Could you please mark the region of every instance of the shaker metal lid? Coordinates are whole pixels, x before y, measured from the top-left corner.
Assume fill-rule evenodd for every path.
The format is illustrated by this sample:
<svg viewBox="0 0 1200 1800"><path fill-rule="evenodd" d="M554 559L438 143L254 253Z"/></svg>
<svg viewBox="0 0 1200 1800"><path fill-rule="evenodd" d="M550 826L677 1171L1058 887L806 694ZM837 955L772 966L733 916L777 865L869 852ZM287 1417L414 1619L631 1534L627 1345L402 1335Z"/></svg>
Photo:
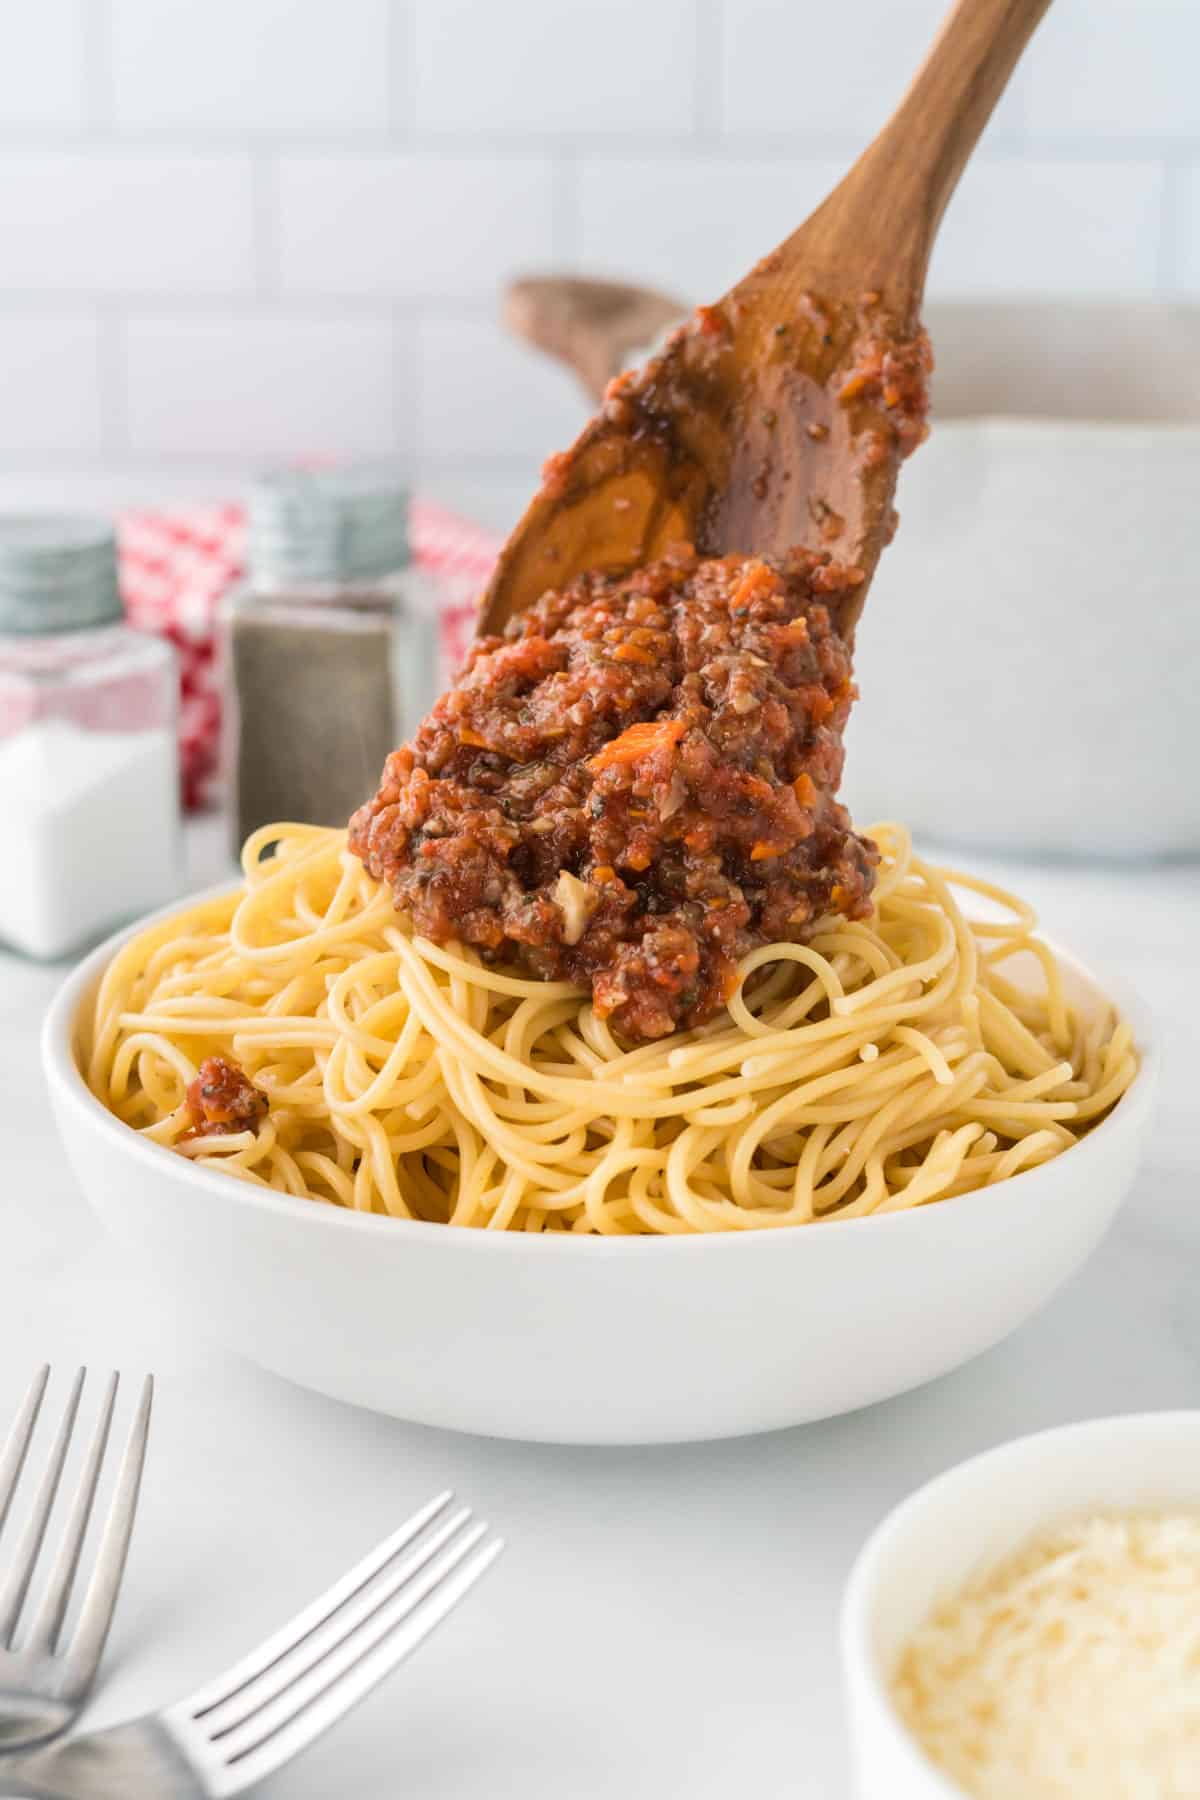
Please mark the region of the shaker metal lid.
<svg viewBox="0 0 1200 1800"><path fill-rule="evenodd" d="M116 542L112 527L103 521L80 516L32 515L0 515L0 631L15 634L36 635L94 628L123 618L118 582Z"/></svg>
<svg viewBox="0 0 1200 1800"><path fill-rule="evenodd" d="M295 583L334 583L377 578L408 565L408 487L395 469L373 465L361 465L340 469L315 471L287 470L268 473L252 486L248 506L248 558L252 582L266 586Z"/></svg>

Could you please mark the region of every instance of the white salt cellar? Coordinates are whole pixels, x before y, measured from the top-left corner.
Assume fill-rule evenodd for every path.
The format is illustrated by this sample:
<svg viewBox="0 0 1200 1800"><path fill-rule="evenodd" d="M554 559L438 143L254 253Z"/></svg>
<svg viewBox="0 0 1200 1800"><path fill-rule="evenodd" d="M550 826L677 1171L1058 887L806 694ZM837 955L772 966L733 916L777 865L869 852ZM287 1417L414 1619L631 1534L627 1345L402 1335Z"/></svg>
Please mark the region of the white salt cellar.
<svg viewBox="0 0 1200 1800"><path fill-rule="evenodd" d="M0 517L0 945L37 958L56 958L81 948L113 926L162 903L178 891L180 872L179 780L176 723L178 671L171 645L124 626L113 532L102 522L63 517Z"/></svg>

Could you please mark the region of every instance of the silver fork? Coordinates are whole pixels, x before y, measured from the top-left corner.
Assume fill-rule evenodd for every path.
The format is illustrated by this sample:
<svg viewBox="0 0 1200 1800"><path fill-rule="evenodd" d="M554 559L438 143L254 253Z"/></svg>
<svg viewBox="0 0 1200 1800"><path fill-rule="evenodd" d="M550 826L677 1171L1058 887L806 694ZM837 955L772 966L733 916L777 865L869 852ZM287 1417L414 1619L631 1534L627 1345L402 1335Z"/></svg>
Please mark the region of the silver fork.
<svg viewBox="0 0 1200 1800"><path fill-rule="evenodd" d="M133 1528L148 1433L153 1383L146 1380L119 1470L109 1513L78 1622L67 1644L59 1641L95 1499L110 1434L120 1377L111 1376L45 1593L19 1646L16 1642L17 1629L44 1542L76 1422L86 1371L80 1368L72 1386L43 1478L13 1560L0 1584L0 1750L24 1749L64 1730L78 1712L91 1688L111 1623ZM35 1376L0 1458L0 1532L8 1518L28 1454L50 1374L48 1365Z"/></svg>
<svg viewBox="0 0 1200 1800"><path fill-rule="evenodd" d="M504 1547L464 1509L444 1518L453 1496L446 1492L425 1506L317 1600L241 1662L183 1702L101 1732L81 1735L0 1767L0 1793L55 1800L223 1800L268 1777L342 1718L430 1634L488 1569Z"/></svg>

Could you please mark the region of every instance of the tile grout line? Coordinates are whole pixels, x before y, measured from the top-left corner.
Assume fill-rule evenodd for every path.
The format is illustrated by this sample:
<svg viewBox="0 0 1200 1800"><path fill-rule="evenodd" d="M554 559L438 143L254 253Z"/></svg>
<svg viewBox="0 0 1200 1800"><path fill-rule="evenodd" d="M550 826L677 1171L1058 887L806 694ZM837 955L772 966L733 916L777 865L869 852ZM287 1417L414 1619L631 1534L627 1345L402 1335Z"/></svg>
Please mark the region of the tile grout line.
<svg viewBox="0 0 1200 1800"><path fill-rule="evenodd" d="M721 0L693 0L695 73L693 101L694 132L697 143L703 145L716 144L722 140L723 114L720 75L726 22Z"/></svg>
<svg viewBox="0 0 1200 1800"><path fill-rule="evenodd" d="M418 320L394 307L391 322L391 395L392 435L395 454L403 464L410 480L418 463L420 448L418 440L420 413L417 385L419 379Z"/></svg>
<svg viewBox="0 0 1200 1800"><path fill-rule="evenodd" d="M80 15L86 120L91 132L112 127L115 114L115 90L112 48L113 40L113 25L110 0L80 0Z"/></svg>
<svg viewBox="0 0 1200 1800"><path fill-rule="evenodd" d="M69 289L0 290L0 324L6 319L20 320L46 313L95 315L103 306L118 306L127 317L162 319L181 325L214 320L235 323L269 313L285 324L378 323L397 314L408 319L429 316L470 323L494 319L496 298L492 290L470 294L448 291L423 295L404 295L384 289L355 293L338 293L334 291L280 292L261 297L252 291L222 293L128 288L120 291Z"/></svg>
<svg viewBox="0 0 1200 1800"><path fill-rule="evenodd" d="M425 440L427 405L425 361L421 314L417 314L407 320L409 339L409 381L408 394L411 407L410 446L414 484L418 478L417 472L425 467L427 460ZM394 332L399 328L394 324Z"/></svg>
<svg viewBox="0 0 1200 1800"><path fill-rule="evenodd" d="M250 157L252 259L254 298L255 302L279 301L282 297L282 276L278 166L275 158L264 151L254 151Z"/></svg>
<svg viewBox="0 0 1200 1800"><path fill-rule="evenodd" d="M415 21L409 0L389 0L386 21L386 39L389 139L406 144L412 133L412 123L416 110Z"/></svg>
<svg viewBox="0 0 1200 1800"><path fill-rule="evenodd" d="M1167 157L1162 165L1157 270L1157 291L1161 297L1181 297L1184 290L1182 253L1186 224L1183 184L1185 168L1183 163Z"/></svg>
<svg viewBox="0 0 1200 1800"><path fill-rule="evenodd" d="M101 446L105 457L127 453L129 449L128 386L128 359L123 310L120 302L111 298L98 303L95 313L98 331L98 380Z"/></svg>
<svg viewBox="0 0 1200 1800"><path fill-rule="evenodd" d="M813 162L860 152L871 125L805 130L730 130L700 123L701 100L698 91L692 126L673 131L510 131L482 128L439 131L426 127L416 131L402 122L359 130L218 128L118 127L108 115L112 101L97 28L87 34L96 47L87 54L90 120L82 128L0 124L0 154L55 155L89 151L113 155L184 156L235 159L252 153L335 160L403 154L454 161L475 159L498 163L568 155L611 161L660 157L668 162L712 156L749 161L780 154ZM976 160L1000 162L1019 160L1105 164L1200 157L1200 130L1124 134L1092 131L1045 133L1021 125L987 137ZM703 103L703 110L719 109L719 101L711 94Z"/></svg>
<svg viewBox="0 0 1200 1800"><path fill-rule="evenodd" d="M577 263L579 240L579 188L577 159L567 151L551 159L551 198L550 237L552 258L557 265L574 267Z"/></svg>
<svg viewBox="0 0 1200 1800"><path fill-rule="evenodd" d="M26 451L0 450L0 479L13 476L52 479L81 475L143 473L153 469L184 478L195 472L214 471L235 474L239 471L255 471L261 467L261 455L239 450L200 452L169 450L136 450L129 447L83 451L76 449L41 448L32 464ZM462 455L444 451L429 451L420 458L422 465L434 473L487 479L526 478L539 460L535 452L509 454L477 452Z"/></svg>

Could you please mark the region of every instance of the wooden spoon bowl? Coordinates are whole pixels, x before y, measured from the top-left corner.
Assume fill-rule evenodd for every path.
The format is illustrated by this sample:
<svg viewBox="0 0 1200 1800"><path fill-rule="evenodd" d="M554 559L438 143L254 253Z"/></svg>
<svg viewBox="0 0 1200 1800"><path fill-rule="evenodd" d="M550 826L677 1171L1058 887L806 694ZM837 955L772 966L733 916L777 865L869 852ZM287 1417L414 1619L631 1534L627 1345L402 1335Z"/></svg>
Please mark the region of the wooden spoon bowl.
<svg viewBox="0 0 1200 1800"><path fill-rule="evenodd" d="M850 582L839 608L839 627L851 636L880 553L894 528L893 498L900 461L923 437L930 353L918 322L926 272L938 225L965 163L1049 0L958 0L912 85L889 124L810 219L713 306L702 307L676 331L662 355L611 383L602 408L569 451L549 459L541 487L502 552L481 607L480 631L494 632L541 595L587 569L635 567L683 539L705 553L781 554L800 545L829 556Z"/></svg>

